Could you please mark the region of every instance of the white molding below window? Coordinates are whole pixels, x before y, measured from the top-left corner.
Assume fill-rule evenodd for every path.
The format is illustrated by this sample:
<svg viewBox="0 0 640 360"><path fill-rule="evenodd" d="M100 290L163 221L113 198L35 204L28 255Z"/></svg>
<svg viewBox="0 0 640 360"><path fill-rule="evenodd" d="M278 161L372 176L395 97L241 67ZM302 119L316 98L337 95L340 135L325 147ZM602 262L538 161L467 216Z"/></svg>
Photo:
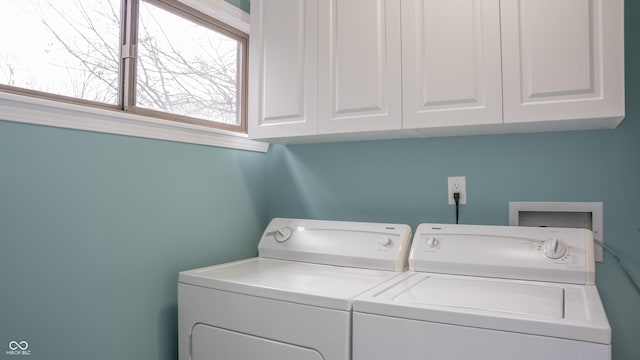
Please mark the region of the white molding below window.
<svg viewBox="0 0 640 360"><path fill-rule="evenodd" d="M269 147L268 143L251 140L244 134L227 131L172 121L159 119L118 111L91 107L7 93L0 93L0 120L90 131L180 142L260 152L267 152Z"/></svg>

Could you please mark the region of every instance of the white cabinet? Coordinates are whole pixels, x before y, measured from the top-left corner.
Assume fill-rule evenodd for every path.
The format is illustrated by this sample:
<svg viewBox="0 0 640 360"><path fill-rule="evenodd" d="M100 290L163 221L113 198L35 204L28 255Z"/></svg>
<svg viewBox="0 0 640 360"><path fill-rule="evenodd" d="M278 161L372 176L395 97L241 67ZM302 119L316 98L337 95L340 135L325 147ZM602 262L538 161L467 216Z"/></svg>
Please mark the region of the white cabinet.
<svg viewBox="0 0 640 360"><path fill-rule="evenodd" d="M500 9L499 0L402 0L402 50L403 122L405 128L423 128L502 123L502 91L500 25Z"/></svg>
<svg viewBox="0 0 640 360"><path fill-rule="evenodd" d="M615 128L624 116L624 0L251 0L249 137L292 142L474 134Z"/></svg>
<svg viewBox="0 0 640 360"><path fill-rule="evenodd" d="M323 134L401 129L402 124L401 99L401 65L400 0L321 0L319 4L318 73L318 133Z"/></svg>
<svg viewBox="0 0 640 360"><path fill-rule="evenodd" d="M400 0L324 0L320 1L254 0L251 4L251 25L249 83L249 134L251 138L286 138L324 134L394 130L402 128L401 91Z"/></svg>
<svg viewBox="0 0 640 360"><path fill-rule="evenodd" d="M501 0L503 53L504 123L511 123L568 120L589 124L589 118L612 123L608 127L615 127L624 116L624 67L623 0Z"/></svg>
<svg viewBox="0 0 640 360"><path fill-rule="evenodd" d="M253 138L293 137L307 135L315 135L317 131L317 12L318 0L275 0L255 1L251 2L251 29L249 59L249 92L248 117L249 135Z"/></svg>

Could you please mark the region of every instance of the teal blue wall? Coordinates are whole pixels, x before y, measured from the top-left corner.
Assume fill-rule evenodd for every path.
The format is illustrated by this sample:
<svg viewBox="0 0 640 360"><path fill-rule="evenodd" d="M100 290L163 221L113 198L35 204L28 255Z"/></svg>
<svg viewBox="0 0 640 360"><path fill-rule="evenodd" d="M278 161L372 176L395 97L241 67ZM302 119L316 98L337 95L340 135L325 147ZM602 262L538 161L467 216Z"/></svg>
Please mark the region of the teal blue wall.
<svg viewBox="0 0 640 360"><path fill-rule="evenodd" d="M454 207L447 205L447 176L466 175L469 204L461 208L461 222L472 224L508 224L508 201L603 201L605 205L605 241L623 254L636 269L640 269L640 69L640 21L640 1L626 1L626 21L627 106L625 119L616 130L488 136L479 136L286 146L273 146L269 154L269 216L293 216L330 219L399 222L415 226L421 222L454 222ZM613 331L613 352L615 360L638 360L640 356L640 294L633 288L612 257L608 255L605 263L597 265L597 281Z"/></svg>
<svg viewBox="0 0 640 360"><path fill-rule="evenodd" d="M4 355L10 340L29 341L32 360L93 359L177 359L177 283L178 271L254 256L257 242L266 221L266 154L162 141L20 124L0 121L0 359L18 358Z"/></svg>
<svg viewBox="0 0 640 360"><path fill-rule="evenodd" d="M243 10L248 13L250 12L250 0L224 0L227 2Z"/></svg>
<svg viewBox="0 0 640 360"><path fill-rule="evenodd" d="M507 201L605 201L605 240L621 252L637 270L640 266L640 192L636 187L640 181L640 69L634 65L640 63L640 25L630 14L640 15L640 2L627 1L627 117L617 130L347 143L273 147L268 155L169 142L11 123L0 121L0 359L9 340L28 340L33 359L176 359L176 289L178 271L253 256L259 235L270 216L285 216L399 222L415 225L424 221L453 222L453 209L446 204L446 176L467 175L469 204L461 209L461 218L464 223L507 224ZM640 352L640 297L610 255L597 269L598 285L612 325L615 360L637 359ZM249 1L228 0L248 12Z"/></svg>

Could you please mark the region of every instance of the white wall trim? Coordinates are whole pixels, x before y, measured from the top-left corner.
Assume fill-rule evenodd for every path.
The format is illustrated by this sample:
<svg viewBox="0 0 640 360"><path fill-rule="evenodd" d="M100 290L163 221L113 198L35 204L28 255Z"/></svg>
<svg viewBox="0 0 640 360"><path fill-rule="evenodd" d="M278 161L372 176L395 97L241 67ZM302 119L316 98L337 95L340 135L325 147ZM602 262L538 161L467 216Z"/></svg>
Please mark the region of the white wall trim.
<svg viewBox="0 0 640 360"><path fill-rule="evenodd" d="M217 19L247 34L250 34L250 18L249 14L229 3L223 0L177 0L180 2L192 8Z"/></svg>
<svg viewBox="0 0 640 360"><path fill-rule="evenodd" d="M252 151L261 152L268 152L269 143L251 140L244 134L144 116L129 113L43 99L8 93L0 93L0 120L90 131L172 141Z"/></svg>

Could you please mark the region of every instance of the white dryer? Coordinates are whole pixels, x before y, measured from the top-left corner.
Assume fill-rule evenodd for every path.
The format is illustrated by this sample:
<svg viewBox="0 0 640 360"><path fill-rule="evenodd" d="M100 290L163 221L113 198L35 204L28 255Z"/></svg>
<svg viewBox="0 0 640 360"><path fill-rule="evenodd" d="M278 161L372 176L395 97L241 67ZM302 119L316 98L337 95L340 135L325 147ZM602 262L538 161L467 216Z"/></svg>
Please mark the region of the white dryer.
<svg viewBox="0 0 640 360"><path fill-rule="evenodd" d="M410 270L401 276L354 299L353 332L353 360L379 360L386 359L507 360L576 359L607 360L611 358L611 330L595 284L595 265L593 247L593 234L588 230L574 229L428 224L421 224L416 231L409 258Z"/></svg>
<svg viewBox="0 0 640 360"><path fill-rule="evenodd" d="M179 273L178 295L179 309L179 360L186 360L245 360L254 359L277 360L346 360L351 358L352 298L397 276L405 269L411 240L411 228L406 225L274 218L267 227L260 240L258 257Z"/></svg>

